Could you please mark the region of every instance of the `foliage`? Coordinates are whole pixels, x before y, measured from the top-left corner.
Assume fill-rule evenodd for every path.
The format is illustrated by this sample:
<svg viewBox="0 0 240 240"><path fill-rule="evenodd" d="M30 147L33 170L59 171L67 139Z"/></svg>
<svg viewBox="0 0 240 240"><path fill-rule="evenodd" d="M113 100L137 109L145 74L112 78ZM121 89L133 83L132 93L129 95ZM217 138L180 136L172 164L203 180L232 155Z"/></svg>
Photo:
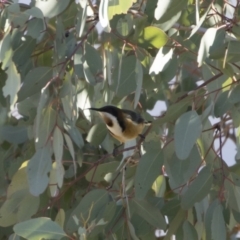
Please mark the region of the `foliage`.
<svg viewBox="0 0 240 240"><path fill-rule="evenodd" d="M239 168L240 152L240 52L239 1L201 0L95 0L31 0L29 6L14 0L0 2L0 35L1 39L0 56L1 67L0 120L0 239L22 237L28 239L155 239L155 230L160 229L165 231L164 239L169 239L174 235L179 239L204 239L222 240L232 238L239 227L240 217L240 172ZM131 141L112 153L117 142L109 135L104 124L99 120L99 116L89 112L88 107L99 107L109 104L137 111L146 119L154 123L143 132L145 139ZM227 139L233 140L237 150L236 159L238 164L229 168L221 155ZM151 117L147 112L159 100L166 102L167 110ZM218 118L216 125L210 122L209 116ZM218 142L219 148L215 150L213 142Z"/></svg>

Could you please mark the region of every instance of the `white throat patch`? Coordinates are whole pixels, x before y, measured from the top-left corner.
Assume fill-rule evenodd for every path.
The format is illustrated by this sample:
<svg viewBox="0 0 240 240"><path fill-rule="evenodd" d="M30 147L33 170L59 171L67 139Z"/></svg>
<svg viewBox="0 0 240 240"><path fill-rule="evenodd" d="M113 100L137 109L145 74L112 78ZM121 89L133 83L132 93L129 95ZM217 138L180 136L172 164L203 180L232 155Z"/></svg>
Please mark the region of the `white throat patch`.
<svg viewBox="0 0 240 240"><path fill-rule="evenodd" d="M114 135L118 136L122 136L122 129L119 124L116 117L111 114L104 112L100 112L100 114L104 115L110 119L111 119L111 120L113 124L113 126L111 126L111 127L107 125L107 127Z"/></svg>

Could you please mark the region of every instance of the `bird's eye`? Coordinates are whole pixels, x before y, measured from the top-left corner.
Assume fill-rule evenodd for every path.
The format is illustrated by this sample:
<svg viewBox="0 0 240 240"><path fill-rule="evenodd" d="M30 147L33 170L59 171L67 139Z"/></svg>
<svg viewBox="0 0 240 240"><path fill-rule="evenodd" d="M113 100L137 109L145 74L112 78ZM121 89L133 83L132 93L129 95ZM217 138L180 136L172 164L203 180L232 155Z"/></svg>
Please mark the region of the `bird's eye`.
<svg viewBox="0 0 240 240"><path fill-rule="evenodd" d="M110 127L114 126L113 125L113 123L109 118L106 122L106 124Z"/></svg>

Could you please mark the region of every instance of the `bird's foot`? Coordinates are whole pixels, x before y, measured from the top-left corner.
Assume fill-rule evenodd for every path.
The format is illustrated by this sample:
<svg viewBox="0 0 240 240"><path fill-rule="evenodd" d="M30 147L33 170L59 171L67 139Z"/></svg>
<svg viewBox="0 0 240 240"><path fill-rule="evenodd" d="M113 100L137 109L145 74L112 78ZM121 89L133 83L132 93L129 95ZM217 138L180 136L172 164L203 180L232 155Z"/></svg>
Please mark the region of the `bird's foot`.
<svg viewBox="0 0 240 240"><path fill-rule="evenodd" d="M119 147L120 147L124 144L121 144L117 146L115 144L115 147L114 147L112 155L115 157L119 154L119 150L118 152Z"/></svg>

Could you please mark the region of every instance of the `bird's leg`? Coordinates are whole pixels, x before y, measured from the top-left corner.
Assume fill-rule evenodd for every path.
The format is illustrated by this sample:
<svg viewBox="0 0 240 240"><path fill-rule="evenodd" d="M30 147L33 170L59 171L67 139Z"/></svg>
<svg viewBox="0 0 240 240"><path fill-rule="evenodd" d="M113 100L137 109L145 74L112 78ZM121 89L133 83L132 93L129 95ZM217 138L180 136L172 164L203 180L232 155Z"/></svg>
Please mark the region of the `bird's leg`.
<svg viewBox="0 0 240 240"><path fill-rule="evenodd" d="M145 136L143 134L139 134L139 136L143 142L145 140Z"/></svg>
<svg viewBox="0 0 240 240"><path fill-rule="evenodd" d="M113 154L112 152L113 156L117 156L118 152L118 148L122 146L123 144L122 142L121 144L116 146L116 144L113 150Z"/></svg>

